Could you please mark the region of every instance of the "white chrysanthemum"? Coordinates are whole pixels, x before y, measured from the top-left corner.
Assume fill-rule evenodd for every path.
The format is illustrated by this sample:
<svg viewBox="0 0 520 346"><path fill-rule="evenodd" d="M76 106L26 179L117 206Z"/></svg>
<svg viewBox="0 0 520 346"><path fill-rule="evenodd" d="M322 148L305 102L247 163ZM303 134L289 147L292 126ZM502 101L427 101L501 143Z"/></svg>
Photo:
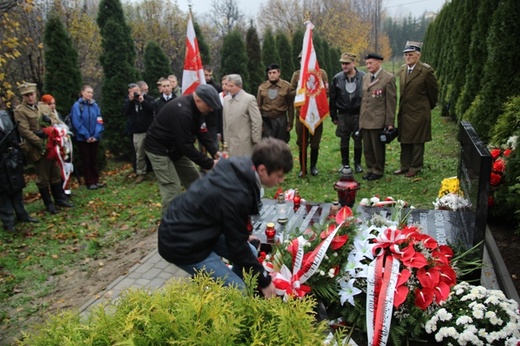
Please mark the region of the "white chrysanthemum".
<svg viewBox="0 0 520 346"><path fill-rule="evenodd" d="M463 325L474 322L470 316L465 315L463 316L458 317L456 321L456 325Z"/></svg>
<svg viewBox="0 0 520 346"><path fill-rule="evenodd" d="M506 143L508 147L511 147L511 149L515 150L518 142L518 136L514 135L516 136L513 136L509 137Z"/></svg>
<svg viewBox="0 0 520 346"><path fill-rule="evenodd" d="M372 205L380 202L380 199L379 198L374 196L375 197L370 198L370 202Z"/></svg>
<svg viewBox="0 0 520 346"><path fill-rule="evenodd" d="M484 315L483 311L478 309L475 310L474 309L472 313L473 317L474 317L478 319L482 319Z"/></svg>
<svg viewBox="0 0 520 346"><path fill-rule="evenodd" d="M437 313L437 315L441 321L448 321L452 319L453 315L446 310L445 308L441 308Z"/></svg>
<svg viewBox="0 0 520 346"><path fill-rule="evenodd" d="M360 204L359 202L360 206L369 206L369 204L370 202L368 198L363 198L360 202Z"/></svg>
<svg viewBox="0 0 520 346"><path fill-rule="evenodd" d="M460 300L461 301L474 301L478 298L477 297L475 294L471 293L467 294L466 295L461 297Z"/></svg>

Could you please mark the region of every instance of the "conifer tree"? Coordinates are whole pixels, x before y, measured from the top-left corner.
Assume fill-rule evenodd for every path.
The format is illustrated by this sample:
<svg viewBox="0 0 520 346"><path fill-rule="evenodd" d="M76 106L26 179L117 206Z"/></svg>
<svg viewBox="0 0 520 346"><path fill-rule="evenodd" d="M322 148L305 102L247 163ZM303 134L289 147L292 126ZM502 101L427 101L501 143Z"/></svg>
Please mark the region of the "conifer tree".
<svg viewBox="0 0 520 346"><path fill-rule="evenodd" d="M222 49L221 71L222 75L235 74L240 74L243 82L243 89L251 93L256 94L256 91L249 90L249 74L247 64L247 56L245 43L240 32L235 29L225 36Z"/></svg>
<svg viewBox="0 0 520 346"><path fill-rule="evenodd" d="M280 56L276 45L275 38L272 32L271 28L267 28L264 34L264 38L262 48L262 59L264 64L264 68L269 65L273 63L280 64ZM266 77L266 74L263 75Z"/></svg>
<svg viewBox="0 0 520 346"><path fill-rule="evenodd" d="M520 21L518 21L520 14L520 7L518 1L501 1L498 7L492 17L492 22L487 39L487 47L488 57L484 66L483 81L480 97L482 101L480 105L471 118L472 124L481 138L485 141L490 137L492 128L497 122L498 117L502 114L503 110L504 104L509 97L519 95L520 93L520 74L517 67L518 61L518 53L520 50ZM500 72L496 71L500 68Z"/></svg>
<svg viewBox="0 0 520 346"><path fill-rule="evenodd" d="M332 68L330 64L330 48L328 43L327 40L323 40L322 43L322 56L318 58L318 61L320 65L320 68L326 71L328 75L332 75Z"/></svg>
<svg viewBox="0 0 520 346"><path fill-rule="evenodd" d="M154 41L151 41L146 44L143 60L144 64L143 79L149 86L149 93L155 97L159 96L158 90L154 87L157 81L162 77L166 78L168 76L172 73L170 66L170 61L160 46Z"/></svg>
<svg viewBox="0 0 520 346"><path fill-rule="evenodd" d="M276 44L280 57L279 64L281 67L281 78L285 80L290 82L293 73L295 69L294 67L294 63L291 44L286 34L282 31L278 31L276 35L276 39L275 40Z"/></svg>
<svg viewBox="0 0 520 346"><path fill-rule="evenodd" d="M299 29L294 32L292 39L293 57L293 61L298 61L297 58L300 53L301 53L303 46L304 33L303 29ZM299 69L299 66L296 66L296 69Z"/></svg>
<svg viewBox="0 0 520 346"><path fill-rule="evenodd" d="M100 57L100 62L103 68L105 78L102 85L101 96L101 109L105 125L104 140L107 149L117 156L131 157L132 146L129 134L126 131L127 117L121 111L121 105L127 93L127 84L138 80L138 74L134 67L135 59L135 51L131 35L131 31L125 20L120 1L116 0L102 0L99 7L97 22L100 28L102 39L102 53Z"/></svg>
<svg viewBox="0 0 520 346"><path fill-rule="evenodd" d="M488 54L486 40L482 38L487 37L493 14L497 7L500 0L481 0L479 4L477 14L471 32L471 43L469 49L468 67L464 86L457 104L457 110L458 114L464 114L463 118L468 119L468 114L465 114L468 110L479 91L481 87L482 73Z"/></svg>
<svg viewBox="0 0 520 346"><path fill-rule="evenodd" d="M197 21L194 20L193 23L199 49L202 62L203 65L207 65L211 64L211 57L210 50L208 45L205 41L204 36Z"/></svg>
<svg viewBox="0 0 520 346"><path fill-rule="evenodd" d="M78 56L77 52L73 46L72 41L63 24L58 16L52 15L46 23L44 35L44 59L45 63L44 92L53 95L56 101L56 107L58 112L63 116L69 114L72 106L78 98L78 94L81 89L82 80L80 71L78 65Z"/></svg>
<svg viewBox="0 0 520 346"><path fill-rule="evenodd" d="M249 82L248 82L250 90L249 90L252 94L256 95L259 85L265 80L264 65L262 61L261 54L261 50L260 43L258 35L256 28L251 20L250 28L249 26L246 36L247 64L248 69L249 73Z"/></svg>

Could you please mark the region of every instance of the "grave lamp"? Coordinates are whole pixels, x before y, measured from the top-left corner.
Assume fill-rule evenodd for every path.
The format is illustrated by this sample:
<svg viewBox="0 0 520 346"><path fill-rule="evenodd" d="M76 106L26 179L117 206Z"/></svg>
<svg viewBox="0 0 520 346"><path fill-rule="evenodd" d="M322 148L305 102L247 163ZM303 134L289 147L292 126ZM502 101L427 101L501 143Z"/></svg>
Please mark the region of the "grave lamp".
<svg viewBox="0 0 520 346"><path fill-rule="evenodd" d="M353 170L350 168L341 170L340 179L334 185L334 189L337 191L339 203L343 206L353 207L357 193L360 188L360 184L354 179Z"/></svg>

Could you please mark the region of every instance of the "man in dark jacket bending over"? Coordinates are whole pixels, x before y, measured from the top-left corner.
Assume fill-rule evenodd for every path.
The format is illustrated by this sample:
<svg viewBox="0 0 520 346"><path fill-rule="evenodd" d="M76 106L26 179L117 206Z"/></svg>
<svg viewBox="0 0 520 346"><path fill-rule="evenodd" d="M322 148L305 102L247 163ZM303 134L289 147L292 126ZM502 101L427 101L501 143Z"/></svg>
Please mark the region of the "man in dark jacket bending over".
<svg viewBox="0 0 520 346"><path fill-rule="evenodd" d="M233 157L229 159L221 159L208 174L193 183L186 193L179 195L170 203L159 228L159 240L158 249L161 256L169 262L173 263L190 274L203 269L213 277L223 279L225 284L244 289L245 285L242 279L242 269L258 274L258 284L264 296L268 298L275 295L275 288L270 276L266 273L248 243L249 237L247 226L249 215L258 214L261 185L272 187L283 182L285 174L292 169L293 161L290 149L286 143L274 138L266 138L255 146L251 157ZM225 257L233 263L233 270L229 269L220 258Z"/></svg>

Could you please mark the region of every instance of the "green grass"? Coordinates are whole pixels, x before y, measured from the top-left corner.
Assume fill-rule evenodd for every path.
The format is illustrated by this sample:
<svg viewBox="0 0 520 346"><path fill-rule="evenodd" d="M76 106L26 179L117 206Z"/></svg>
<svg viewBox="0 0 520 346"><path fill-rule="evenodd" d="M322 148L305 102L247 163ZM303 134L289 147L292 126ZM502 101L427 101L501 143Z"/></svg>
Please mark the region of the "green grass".
<svg viewBox="0 0 520 346"><path fill-rule="evenodd" d="M370 197L377 195L383 198L389 196L406 201L417 208L432 209L432 203L436 198L443 178L457 175L458 158L460 149L457 140L458 125L447 118L440 117L439 112L435 111L432 117L432 133L433 141L426 144L424 164L424 168L419 175L411 179L403 176L395 176L391 173L400 167L399 161L400 149L399 143L395 140L387 146L386 157L385 175L382 179L370 182L361 179L363 174L355 174L355 179L362 185L355 200L359 202L361 198ZM282 186L283 190L292 189L299 189L300 195L308 201L315 202L331 202L337 199L337 194L333 188L334 184L339 178L338 170L341 166L341 158L339 148L339 138L334 135L335 127L328 117L324 122L324 128L317 167L319 171L319 175L315 177L309 174L303 179L297 178L300 169L295 134L291 134L290 146L294 154L294 170L288 174ZM274 195L276 189L268 189L265 196L270 197ZM353 158L353 142L351 142L351 150L350 157ZM361 166L365 167L363 157Z"/></svg>
<svg viewBox="0 0 520 346"><path fill-rule="evenodd" d="M132 238L143 232L154 232L159 222L160 209L160 196L152 173L148 174L149 179L138 185L133 184L132 170L129 164L109 160L107 169L101 179L108 184L106 188L93 191L86 190L84 186L73 188L74 208L64 209L55 216L43 212L44 207L37 195L34 181L29 181L28 186L24 191L29 200L26 206L29 212L41 219L39 224L17 224L25 234L12 239L3 233L0 237L0 340L3 332L16 329L18 324L34 314L43 314L48 304L34 302L39 297L52 297L56 284L52 278L67 272L71 267L83 271L92 270L85 263L109 257L116 244L123 240L128 244L132 244ZM456 175L459 152L457 140L457 124L439 116L437 111L433 117L433 142L427 143L424 170L414 179L391 175L392 171L399 168L399 144L396 140L387 147L387 163L384 178L373 182L367 182L361 179L362 174L355 174L361 185L357 200L375 195L383 197L390 196L405 200L416 207L431 209L443 178ZM315 177L309 175L303 179L298 179L299 165L294 131L290 144L294 154L295 163L293 171L288 174L282 189L299 188L302 197L308 201L331 202L338 198L332 186L339 178L337 171L340 166L339 138L334 135L335 128L330 120L326 118L318 163L319 175ZM273 196L275 189L268 189L265 198Z"/></svg>

